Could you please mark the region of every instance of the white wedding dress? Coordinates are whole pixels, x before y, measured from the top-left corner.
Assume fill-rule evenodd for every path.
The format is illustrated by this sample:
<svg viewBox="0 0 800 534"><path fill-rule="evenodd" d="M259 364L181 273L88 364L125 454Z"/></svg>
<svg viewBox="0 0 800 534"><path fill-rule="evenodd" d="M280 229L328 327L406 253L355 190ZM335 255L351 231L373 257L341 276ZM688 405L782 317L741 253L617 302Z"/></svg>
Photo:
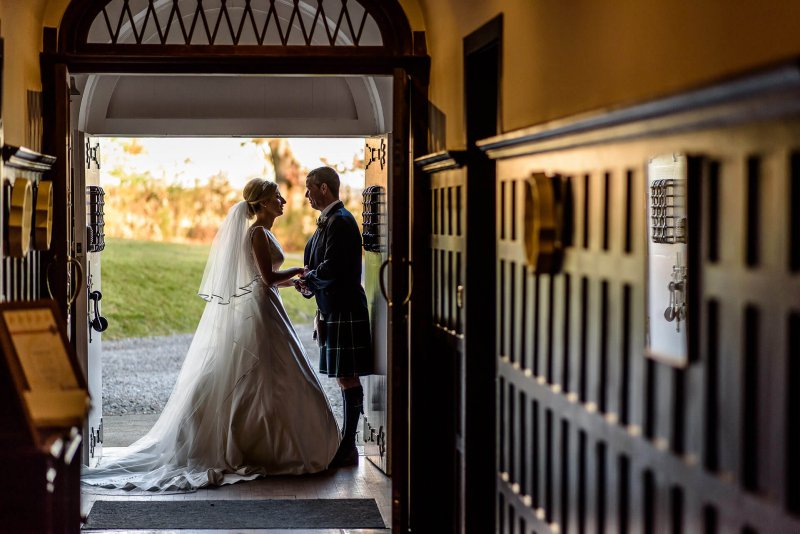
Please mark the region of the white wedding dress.
<svg viewBox="0 0 800 534"><path fill-rule="evenodd" d="M276 271L284 261L284 253L272 234L260 227L248 230L243 201L232 208L215 239L199 293L208 301L169 400L157 422L148 434L124 450L123 454L93 468L83 468L82 482L89 485L129 489L137 488L156 491L188 490L211 485L220 485L270 475L315 473L326 469L339 445L339 430L328 401L313 370L308 364L300 341L287 315L277 288L265 286L258 273L250 242L253 231L266 231L271 245L271 255Z"/></svg>

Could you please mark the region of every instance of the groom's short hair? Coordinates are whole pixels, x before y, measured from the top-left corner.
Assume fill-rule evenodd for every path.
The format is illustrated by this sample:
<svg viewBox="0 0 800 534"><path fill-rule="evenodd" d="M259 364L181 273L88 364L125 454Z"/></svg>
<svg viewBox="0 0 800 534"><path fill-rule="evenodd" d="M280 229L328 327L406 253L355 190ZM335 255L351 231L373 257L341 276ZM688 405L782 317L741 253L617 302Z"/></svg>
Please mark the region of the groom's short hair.
<svg viewBox="0 0 800 534"><path fill-rule="evenodd" d="M338 199L339 195L340 179L336 171L330 167L325 166L323 167L315 168L308 173L307 177L312 179L313 183L317 185L326 184L334 197Z"/></svg>

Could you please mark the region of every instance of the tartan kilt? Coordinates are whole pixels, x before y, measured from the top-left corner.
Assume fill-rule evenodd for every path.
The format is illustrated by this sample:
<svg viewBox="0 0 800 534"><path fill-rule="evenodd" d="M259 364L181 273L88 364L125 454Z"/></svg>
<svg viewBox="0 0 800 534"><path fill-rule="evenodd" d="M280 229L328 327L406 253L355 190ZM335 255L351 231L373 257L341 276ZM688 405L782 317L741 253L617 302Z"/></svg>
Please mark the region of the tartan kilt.
<svg viewBox="0 0 800 534"><path fill-rule="evenodd" d="M369 375L373 373L373 360L370 325L367 310L361 312L333 312L326 314L321 314L324 332L318 342L320 342L320 356L319 371L330 377L349 377Z"/></svg>

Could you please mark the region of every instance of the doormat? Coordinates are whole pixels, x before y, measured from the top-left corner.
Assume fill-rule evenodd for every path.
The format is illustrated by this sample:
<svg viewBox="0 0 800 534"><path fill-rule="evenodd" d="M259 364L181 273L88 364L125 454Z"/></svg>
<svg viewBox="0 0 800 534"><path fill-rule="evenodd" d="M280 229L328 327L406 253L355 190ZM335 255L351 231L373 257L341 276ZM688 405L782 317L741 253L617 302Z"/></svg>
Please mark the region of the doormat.
<svg viewBox="0 0 800 534"><path fill-rule="evenodd" d="M207 529L322 528L387 528L374 499L266 499L262 500L133 501L96 501L92 507L83 529Z"/></svg>

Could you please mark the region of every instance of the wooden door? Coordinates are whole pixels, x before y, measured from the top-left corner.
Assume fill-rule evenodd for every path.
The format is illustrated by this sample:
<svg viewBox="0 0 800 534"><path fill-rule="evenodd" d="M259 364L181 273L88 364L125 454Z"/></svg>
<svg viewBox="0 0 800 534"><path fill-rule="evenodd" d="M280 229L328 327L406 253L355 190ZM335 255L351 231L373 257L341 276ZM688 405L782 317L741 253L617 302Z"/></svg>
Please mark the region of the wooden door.
<svg viewBox="0 0 800 534"><path fill-rule="evenodd" d="M54 197L52 246L44 261L51 264L47 269L43 269L41 286L47 286L51 296L59 305L59 309L63 311L68 333L72 339L71 308L70 296L73 292L72 266L66 259L72 257L73 220L71 157L69 71L65 65L57 64L43 69L43 98L45 113L44 129L45 153L56 156L56 162L51 171Z"/></svg>
<svg viewBox="0 0 800 534"><path fill-rule="evenodd" d="M408 403L409 399L408 306L410 297L409 276L410 263L408 211L409 201L409 148L410 130L409 107L410 97L408 72L404 69L394 69L393 84L392 132L389 157L390 170L387 189L392 195L387 195L388 249L391 259L387 267L387 290L392 300L388 307L388 327L387 331L388 361L392 374L388 377L390 449L394 452L390 459L390 471L401 476L394 476L392 482L392 530L400 532L408 531L408 478L409 458L408 454L409 438Z"/></svg>
<svg viewBox="0 0 800 534"><path fill-rule="evenodd" d="M364 378L364 403L363 436L365 456L387 474L391 474L389 460L390 450L388 438L389 429L387 388L389 372L387 337L388 331L388 303L385 279L381 280L388 265L388 210L387 212L390 140L388 134L365 139L365 186L363 201L364 284L367 295L372 332L374 360L374 374Z"/></svg>
<svg viewBox="0 0 800 534"><path fill-rule="evenodd" d="M90 217L89 211L97 212L98 202L89 202L89 188L100 189L100 168L99 141L82 131L73 130L74 157L72 170L74 183L72 199L75 227L72 246L77 261L81 264L84 275L85 290L80 292L75 302L75 328L74 341L79 360L84 370L92 402L84 430L84 443L83 460L86 465L93 466L102 456L102 391L101 332L97 329L102 329L100 252L97 239L102 237L102 230L98 233L94 225L90 225L90 219L96 220L96 215ZM102 203L98 207L102 212Z"/></svg>
<svg viewBox="0 0 800 534"><path fill-rule="evenodd" d="M441 460L444 468L448 474L444 489L451 493L450 499L454 507L449 518L456 532L462 531L464 515L464 483L466 479L465 444L465 432L468 425L465 408L467 391L466 384L467 363L464 331L466 250L466 173L463 168L431 175L432 212L431 255L430 269L432 284L434 357L438 360L436 368L440 383L442 417L437 418L438 426L433 439L446 440L449 446ZM476 283L475 291L481 291Z"/></svg>
<svg viewBox="0 0 800 534"><path fill-rule="evenodd" d="M453 153L442 152L417 158L415 162L420 171L415 181L413 221L415 226L414 257L418 268L412 312L412 331L411 416L413 420L411 486L410 498L412 528L440 532L456 532L462 528L464 511L465 451L465 418L464 411L466 390L464 384L466 346L464 333L466 250L466 169L460 167ZM436 473L436 484L430 484L431 473Z"/></svg>
<svg viewBox="0 0 800 534"><path fill-rule="evenodd" d="M4 41L0 36L0 147L4 147L3 119L2 121L3 84L4 58ZM5 181L3 163L3 158L0 158L0 187L0 206L5 207L6 198L5 187ZM6 277L5 260L5 254L0 262L0 290ZM0 251L4 250L5 246L5 238L0 231ZM0 213L0 225L5 226L5 208ZM0 291L0 300L6 300L5 291Z"/></svg>

